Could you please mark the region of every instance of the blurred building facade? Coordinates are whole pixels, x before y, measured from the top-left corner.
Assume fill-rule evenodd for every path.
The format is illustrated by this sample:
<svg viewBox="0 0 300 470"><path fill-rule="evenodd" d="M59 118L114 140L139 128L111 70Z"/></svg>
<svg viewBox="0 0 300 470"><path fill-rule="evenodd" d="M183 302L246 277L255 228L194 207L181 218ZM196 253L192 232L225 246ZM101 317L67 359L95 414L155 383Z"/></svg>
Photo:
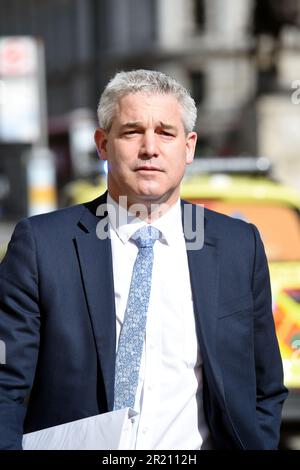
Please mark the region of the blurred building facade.
<svg viewBox="0 0 300 470"><path fill-rule="evenodd" d="M197 156L256 155L269 156L274 162L280 179L300 188L300 138L297 129L300 122L300 106L296 101L295 81L300 78L300 0L166 0L0 0L0 35L31 35L42 38L45 44L50 145L55 153L58 178L61 185L72 177L98 170L91 138L93 128L96 124L96 105L104 85L117 70L136 68L155 68L175 76L191 90L199 110L197 126L199 137ZM88 163L81 165L85 157Z"/></svg>

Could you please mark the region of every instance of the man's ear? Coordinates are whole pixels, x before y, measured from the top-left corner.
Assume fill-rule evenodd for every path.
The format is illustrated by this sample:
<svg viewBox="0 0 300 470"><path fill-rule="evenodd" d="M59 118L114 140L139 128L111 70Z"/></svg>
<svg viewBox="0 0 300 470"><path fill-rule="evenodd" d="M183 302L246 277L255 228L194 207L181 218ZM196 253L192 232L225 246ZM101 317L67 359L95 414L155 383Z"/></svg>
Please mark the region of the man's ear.
<svg viewBox="0 0 300 470"><path fill-rule="evenodd" d="M101 128L97 128L94 135L94 139L99 157L102 160L107 160L107 131Z"/></svg>
<svg viewBox="0 0 300 470"><path fill-rule="evenodd" d="M195 151L197 139L197 133L195 132L191 132L187 135L186 142L186 164L189 165L193 162Z"/></svg>

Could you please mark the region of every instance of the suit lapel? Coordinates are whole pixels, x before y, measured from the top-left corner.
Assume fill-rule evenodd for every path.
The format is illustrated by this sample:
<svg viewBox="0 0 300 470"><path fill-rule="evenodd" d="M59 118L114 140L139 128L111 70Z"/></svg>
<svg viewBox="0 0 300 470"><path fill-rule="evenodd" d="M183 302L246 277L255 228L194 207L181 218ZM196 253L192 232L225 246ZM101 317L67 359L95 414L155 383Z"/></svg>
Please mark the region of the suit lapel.
<svg viewBox="0 0 300 470"><path fill-rule="evenodd" d="M114 379L116 334L115 306L113 280L113 272L111 250L111 243L108 236L104 239L99 239L96 233L97 223L104 217L96 217L96 208L101 204L106 204L106 194L87 206L79 223L81 230L80 234L76 237L76 241L84 288L91 320L97 351L99 361L102 371L107 400L108 410L112 410L113 406L114 392Z"/></svg>
<svg viewBox="0 0 300 470"><path fill-rule="evenodd" d="M209 224L204 214L205 214L203 207L193 205L191 216L183 218L183 225L187 248L187 252L195 316L197 334L201 352L204 360L204 369L207 363L224 400L224 391L221 373L216 356L217 301L218 297L219 270L218 239L210 230ZM190 227L193 226L193 231L198 233L202 231L204 235L202 247L194 250L190 237L191 232ZM186 203L182 201L182 209L186 211ZM196 216L196 211L198 214L198 219ZM187 230L188 223L190 228Z"/></svg>

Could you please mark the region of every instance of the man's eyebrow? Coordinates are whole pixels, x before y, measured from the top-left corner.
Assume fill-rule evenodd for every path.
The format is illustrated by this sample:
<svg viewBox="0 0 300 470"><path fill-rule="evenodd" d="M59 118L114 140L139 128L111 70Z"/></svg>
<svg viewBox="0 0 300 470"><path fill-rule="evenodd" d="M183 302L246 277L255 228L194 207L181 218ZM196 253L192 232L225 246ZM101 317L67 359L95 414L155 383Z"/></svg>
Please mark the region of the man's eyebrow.
<svg viewBox="0 0 300 470"><path fill-rule="evenodd" d="M130 121L128 122L127 122L121 125L121 129L128 128L133 128L142 127L142 122L138 121Z"/></svg>
<svg viewBox="0 0 300 470"><path fill-rule="evenodd" d="M174 125L162 122L161 120L160 122L160 126L164 129L177 130L177 127Z"/></svg>
<svg viewBox="0 0 300 470"><path fill-rule="evenodd" d="M128 121L121 125L121 129L136 128L141 128L143 127L143 123L140 121ZM176 131L177 130L177 126L160 121L159 121L159 126L163 129L172 130Z"/></svg>

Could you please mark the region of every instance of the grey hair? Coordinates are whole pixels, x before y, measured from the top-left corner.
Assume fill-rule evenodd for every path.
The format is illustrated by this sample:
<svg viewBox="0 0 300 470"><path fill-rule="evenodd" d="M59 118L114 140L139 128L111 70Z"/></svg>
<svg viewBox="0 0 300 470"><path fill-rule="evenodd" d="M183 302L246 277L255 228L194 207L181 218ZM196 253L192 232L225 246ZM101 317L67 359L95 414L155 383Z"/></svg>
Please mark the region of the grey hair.
<svg viewBox="0 0 300 470"><path fill-rule="evenodd" d="M103 92L100 99L97 111L98 118L100 127L108 131L111 127L117 103L120 98L126 95L138 93L155 94L172 94L178 101L182 109L182 120L186 133L191 132L194 128L197 116L197 109L194 100L186 89L173 78L161 72L157 71L139 69L141 70L125 71L117 73L109 82Z"/></svg>

